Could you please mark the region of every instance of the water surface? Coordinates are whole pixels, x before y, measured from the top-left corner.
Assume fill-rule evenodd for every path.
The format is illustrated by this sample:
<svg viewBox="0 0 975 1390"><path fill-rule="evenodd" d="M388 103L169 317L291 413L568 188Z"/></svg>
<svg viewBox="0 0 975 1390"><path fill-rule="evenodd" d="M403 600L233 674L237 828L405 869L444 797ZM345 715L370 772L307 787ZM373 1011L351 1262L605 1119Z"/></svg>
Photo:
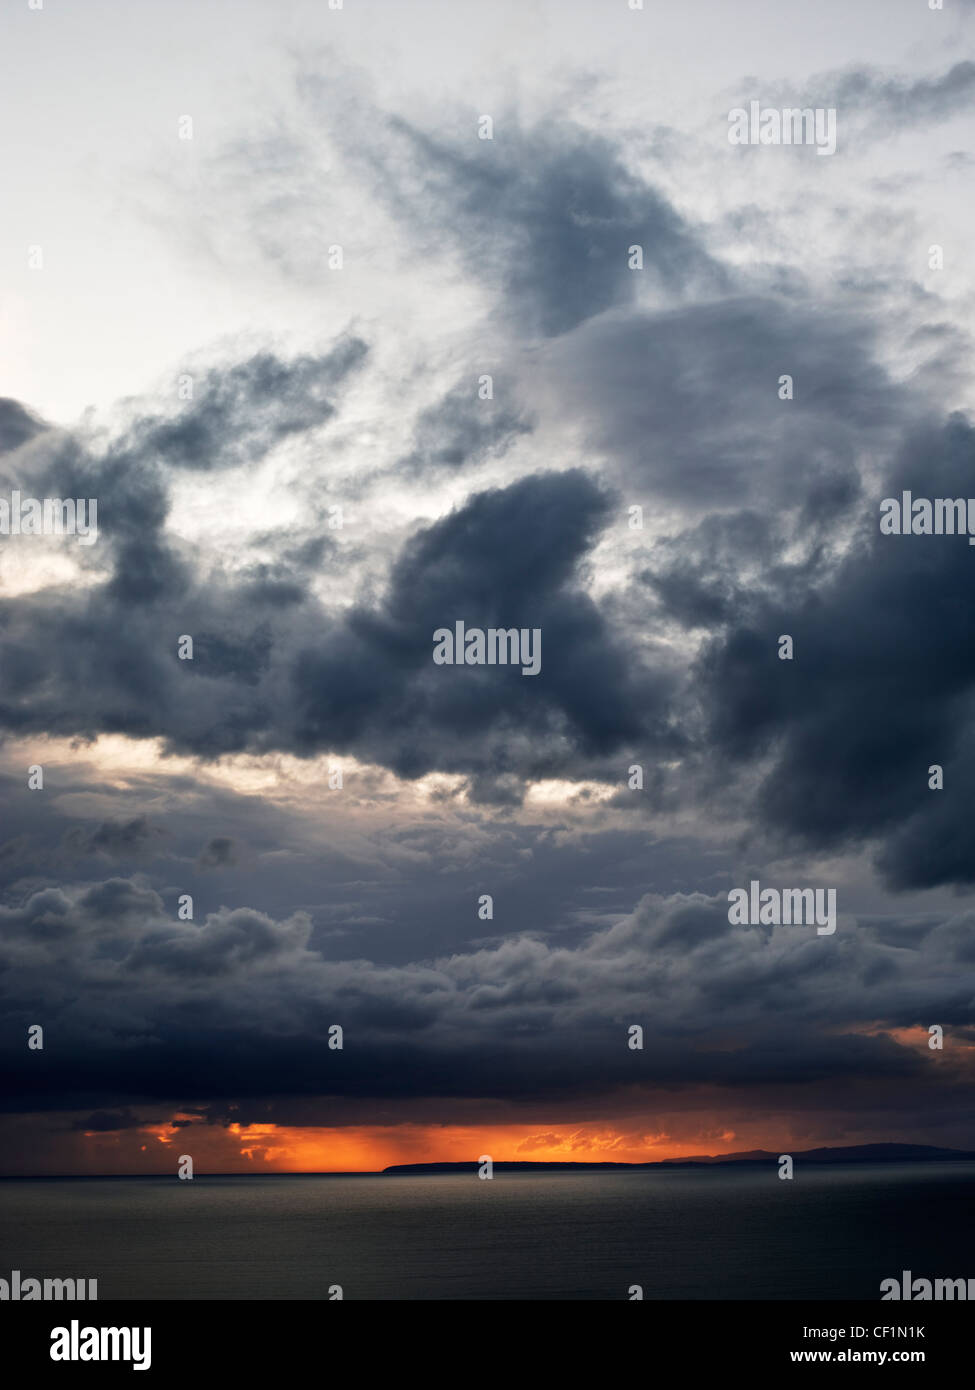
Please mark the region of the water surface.
<svg viewBox="0 0 975 1390"><path fill-rule="evenodd" d="M857 1165L800 1169L794 1181L779 1180L776 1167L571 1173L501 1173L488 1182L471 1175L393 1176L253 1176L6 1180L0 1182L0 1276L98 1278L99 1299L322 1299L338 1283L347 1299L627 1299L630 1284L641 1284L646 1299L878 1299L880 1281L908 1269L927 1278L975 1278L975 1162Z"/></svg>

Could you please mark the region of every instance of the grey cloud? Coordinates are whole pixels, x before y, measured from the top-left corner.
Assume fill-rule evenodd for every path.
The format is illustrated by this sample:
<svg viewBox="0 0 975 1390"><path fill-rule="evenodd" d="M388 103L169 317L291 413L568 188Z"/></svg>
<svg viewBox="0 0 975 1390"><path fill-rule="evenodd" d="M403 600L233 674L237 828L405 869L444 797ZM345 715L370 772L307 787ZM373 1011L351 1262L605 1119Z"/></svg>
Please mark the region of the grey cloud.
<svg viewBox="0 0 975 1390"><path fill-rule="evenodd" d="M906 488L921 496L967 496L975 434L966 419L957 416L946 425L919 426L908 439L887 476L860 505L858 528L848 552L833 566L816 557L805 567L780 563L766 568L764 583L735 581L738 564L726 553L710 561L688 535L685 549L677 548L656 594L667 602L669 583L679 595L681 566L691 554L699 558L705 594L735 595L734 605L687 608L669 601L670 614L682 620L721 616L724 627L705 644L694 678L709 715L708 744L732 766L768 764L751 806L758 820L799 842L821 848L846 847L881 837L878 864L895 887L973 882L971 837L947 801L972 789L974 734L966 710L975 676L972 616L958 598L970 584L972 552L962 537L881 536L879 529L879 501ZM927 768L936 762L946 766L946 792L929 791ZM777 660L777 640L781 633L794 636L796 661Z"/></svg>
<svg viewBox="0 0 975 1390"><path fill-rule="evenodd" d="M388 120L392 146L368 150L375 176L375 193L389 201L397 217L410 220L419 235L442 245L461 258L468 271L501 293L505 313L523 332L549 337L563 334L589 318L635 297L642 276L669 299L693 290L720 291L726 283L726 272L707 252L700 237L661 194L628 171L611 142L560 119L523 128L515 118L496 117L494 139L448 144L397 116ZM643 247L643 274L628 269L628 250L634 243ZM304 90L317 100L323 99L314 81L305 81Z"/></svg>
<svg viewBox="0 0 975 1390"><path fill-rule="evenodd" d="M45 428L42 422L38 420L18 402L8 398L0 397L0 454L15 450L41 432Z"/></svg>
<svg viewBox="0 0 975 1390"><path fill-rule="evenodd" d="M284 607L273 593L259 602L252 583L194 581L158 531L117 547L114 573L104 585L81 593L43 592L0 605L8 652L0 678L0 721L9 731L93 736L100 731L163 737L170 748L212 757L231 751L281 749L307 754L323 749L349 750L412 777L435 768L493 777L564 766L573 747L587 757L605 757L638 737L663 745L675 738L664 706L669 676L636 664L608 620L580 585L577 572L607 518L608 498L583 472L569 471L526 477L507 488L476 494L449 516L415 533L391 568L386 596L337 616L298 594ZM542 628L545 645L541 674L527 681L518 669L440 668L432 663L432 633L459 618L471 624ZM194 661L177 660L177 638L188 631L195 639ZM145 585L146 554L157 554L164 573ZM156 520L165 514L165 494L159 493Z"/></svg>
<svg viewBox="0 0 975 1390"><path fill-rule="evenodd" d="M152 825L147 817L142 815L125 822L107 820L95 827L79 827L67 832L64 838L65 847L75 853L113 857L131 857L149 848L163 833L160 828Z"/></svg>
<svg viewBox="0 0 975 1390"><path fill-rule="evenodd" d="M4 930L0 981L13 1039L22 1020L44 1017L63 1044L50 1057L40 1085L20 1046L2 1044L14 1088L9 1103L61 1107L72 1090L90 1093L104 1109L159 1100L240 1100L261 1096L428 1097L571 1098L633 1087L696 1082L747 1089L847 1077L937 1087L921 1054L864 1030L879 1020L892 1029L925 1023L933 1008L946 1026L972 1027L969 914L934 923L924 935L891 943L848 922L835 938L821 939L803 929L734 929L727 921L727 896L647 897L625 918L570 947L524 937L395 968L357 960L328 962L309 947L309 921L300 912L281 922L247 908L221 909L197 925L168 918L158 897L117 879L94 890L59 895L67 931L37 934L36 923L50 919L49 895L37 894L18 911L0 910L5 928L15 915L23 930L12 939ZM635 1055L625 1045L628 1025L643 1024L648 1047ZM346 1048L338 1054L327 1047L330 1024L343 1025ZM565 1042L572 1038L574 1065L564 1066ZM119 911L139 900L142 912Z"/></svg>
<svg viewBox="0 0 975 1390"><path fill-rule="evenodd" d="M560 342L542 364L542 375L558 390L569 418L578 420L595 446L629 487L667 504L710 510L760 503L765 514L800 505L815 485L819 491L818 516L827 502L831 516L848 508L857 486L857 452L891 443L909 413L908 402L876 360L873 333L860 317L840 306L772 296L738 295L722 301L657 312L627 311L602 317ZM779 399L779 380L784 374L793 378L794 400Z"/></svg>
<svg viewBox="0 0 975 1390"><path fill-rule="evenodd" d="M107 1133L139 1128L149 1122L135 1115L127 1106L117 1111L97 1111L85 1117L77 1118L70 1124L73 1130Z"/></svg>
<svg viewBox="0 0 975 1390"><path fill-rule="evenodd" d="M866 111L877 125L895 129L941 120L968 109L975 94L975 62L965 59L938 75L917 78L886 74L879 69L862 67L837 75L830 83L830 103L840 108Z"/></svg>
<svg viewBox="0 0 975 1390"><path fill-rule="evenodd" d="M401 461L401 467L424 476L438 470L455 470L479 461L490 454L502 454L519 437L530 432L531 426L518 409L506 403L511 387L505 378L499 375L494 379L494 399L480 399L478 395L478 373L473 373L450 388L436 404L421 412L415 427L412 452Z"/></svg>
<svg viewBox="0 0 975 1390"><path fill-rule="evenodd" d="M322 357L306 354L286 362L266 350L224 369L211 368L194 385L193 399L173 418L153 417L140 419L120 448L124 454L158 459L173 469L211 470L236 465L262 457L285 438L320 426L336 414L333 393L368 354L364 341L350 336Z"/></svg>
<svg viewBox="0 0 975 1390"><path fill-rule="evenodd" d="M206 869L234 866L237 862L236 845L230 837L213 837L202 850L198 860L199 867Z"/></svg>

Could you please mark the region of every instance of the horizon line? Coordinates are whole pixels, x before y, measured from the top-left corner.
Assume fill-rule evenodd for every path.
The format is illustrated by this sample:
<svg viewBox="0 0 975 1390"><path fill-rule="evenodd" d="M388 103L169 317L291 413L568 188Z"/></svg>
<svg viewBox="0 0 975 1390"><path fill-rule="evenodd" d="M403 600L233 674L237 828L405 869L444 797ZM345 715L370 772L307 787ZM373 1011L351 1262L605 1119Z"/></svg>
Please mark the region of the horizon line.
<svg viewBox="0 0 975 1390"><path fill-rule="evenodd" d="M672 1158L639 1160L585 1159L565 1160L493 1159L493 1167L514 1166L539 1169L592 1168L640 1169L652 1167L671 1167L687 1164L718 1166L730 1163L760 1162L767 1158L777 1162L779 1156L771 1149L752 1149L714 1155L690 1154ZM344 1170L317 1169L297 1170L278 1169L195 1172L192 1180L202 1177L263 1177L372 1176L396 1175L407 1170L421 1170L478 1168L480 1159L464 1160L421 1160L416 1162L389 1164L380 1169ZM920 1152L902 1154L901 1162L936 1154L945 1161L975 1161L975 1150L959 1149L948 1146L894 1141L875 1141L857 1145L820 1145L804 1150L793 1150L791 1156L797 1158L819 1153L864 1152L881 1149L915 1150ZM0 1173L0 1181L152 1179L179 1176L169 1172L97 1173Z"/></svg>

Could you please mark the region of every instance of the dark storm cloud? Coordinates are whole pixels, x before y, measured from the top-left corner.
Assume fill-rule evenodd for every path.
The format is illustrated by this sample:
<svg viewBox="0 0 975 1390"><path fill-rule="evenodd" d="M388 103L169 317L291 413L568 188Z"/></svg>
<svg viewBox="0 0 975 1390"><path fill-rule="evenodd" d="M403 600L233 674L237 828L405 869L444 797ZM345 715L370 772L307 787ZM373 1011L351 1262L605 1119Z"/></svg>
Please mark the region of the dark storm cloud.
<svg viewBox="0 0 975 1390"><path fill-rule="evenodd" d="M6 656L0 678L0 722L9 732L93 736L100 731L162 737L171 749L211 757L237 750L350 751L412 777L433 769L476 773L483 779L565 767L573 749L586 757L606 757L640 736L663 745L674 737L663 708L668 677L641 667L579 584L576 572L606 521L610 499L584 472L572 471L527 477L507 488L474 495L456 512L415 534L393 565L384 599L336 617L306 595L298 578L287 603L250 582L194 578L161 529L167 503L159 474L134 475L118 482L144 504L145 535L124 526L109 535L116 569L104 584L81 592L45 591L0 605ZM470 625L542 628L544 645L541 674L525 679L518 668L442 668L432 662L432 632L459 619ZM177 638L194 636L194 660L177 659Z"/></svg>
<svg viewBox="0 0 975 1390"><path fill-rule="evenodd" d="M630 916L570 947L525 937L396 968L359 960L327 962L309 948L310 922L301 912L281 921L247 908L221 909L198 923L172 921L157 894L120 878L81 890L45 890L18 908L0 908L0 986L7 1023L1 1048L8 1084L7 1109L64 1107L73 1094L100 1111L164 1100L180 1104L206 1097L213 1105L262 1097L342 1096L345 1100L489 1097L512 1102L604 1095L607 1090L693 1083L732 1088L809 1085L840 1078L898 1084L905 1107L937 1085L926 1049L907 1048L864 1029L880 1016L891 1026L916 1026L935 1016L947 1027L972 1027L968 914L931 924L922 937L889 942L866 927L821 939L807 929L742 929L727 924L727 897L646 898ZM45 1021L45 1051L35 1056L22 1044L28 1025ZM633 1022L645 1027L646 1048L636 1053L625 1045ZM327 1046L333 1023L345 1030L341 1052Z"/></svg>
<svg viewBox="0 0 975 1390"><path fill-rule="evenodd" d="M768 767L751 808L759 820L808 846L845 848L884 835L878 863L894 887L975 882L975 838L958 806L975 793L975 731L969 710L975 685L975 613L962 597L971 587L973 554L964 537L886 536L879 534L880 501L910 488L917 496L968 496L975 446L975 432L960 415L943 426L931 424L912 433L886 478L859 505L860 524L848 553L836 564L764 565L761 581L741 582L739 561L726 550L705 554L707 532L687 533L668 555L655 592L682 623L713 621L724 629L705 646L694 681L707 711L710 752L734 764ZM947 786L942 793L928 790L928 767L944 764ZM778 660L778 637L788 632L795 641L795 661ZM698 575L688 594L681 582L689 565Z"/></svg>
<svg viewBox="0 0 975 1390"><path fill-rule="evenodd" d="M521 330L546 337L558 336L611 307L634 299L642 274L628 269L629 247L642 246L646 280L671 299L696 289L714 293L726 285L726 272L707 252L698 234L659 192L629 173L612 143L563 120L552 120L524 130L515 119L496 119L493 140L478 140L473 129L469 142L448 145L396 116L387 126L395 139L387 149L370 148L378 195L388 199L398 217L408 218L433 245L444 239L470 272L501 293L506 313Z"/></svg>
<svg viewBox="0 0 975 1390"><path fill-rule="evenodd" d="M921 587L874 533L831 575L837 537L863 509L863 459L884 455L923 408L920 392L891 381L856 304L808 303L798 284L785 296L742 294L653 312L625 305L629 272L607 274L606 249L637 218L650 226L648 266L681 261L680 285L712 272L693 232L621 168L611 149L571 128L544 134L497 128L505 158L485 140L470 155L435 145L402 125L436 216L455 193L447 232L502 275L503 288L561 335L539 367L571 420L582 422L608 471L647 498L705 514L649 548L642 583L624 600L598 603L586 592L583 570L620 500L579 470L535 474L475 496L407 539L381 587L375 572L362 599L335 613L310 596L316 538L302 537L299 557L246 566L232 578L207 570L166 532L169 472L229 465L331 416L330 392L363 357L362 343L349 338L324 357L284 364L266 354L207 378L182 415L134 422L120 444L96 459L59 435L47 473L59 491L102 495L105 581L78 592L48 590L0 604L5 649L0 678L0 723L9 733L162 737L168 749L214 758L240 751L348 752L412 778L434 769L468 775L475 798L498 807L518 804L526 778L584 774L617 783L629 756L759 768L771 759L758 817L815 846L838 846L937 818L937 798L919 806L905 758L933 760L950 739L960 656L904 672L906 699L887 701L883 685L899 658L881 659L905 624L887 616L871 629L856 600L873 601L882 575L909 615L927 594L938 618L959 578L951 571ZM487 420L454 388L417 422L412 466L422 476L504 446L523 424L512 407ZM431 633L460 619L469 625L542 629L542 673L528 679L514 669L435 667ZM912 853L897 856L898 882L939 882L967 874L942 838L916 881ZM655 637L682 628L712 636L688 687L685 657ZM794 630L801 654L794 668L775 660L774 637ZM176 659L180 634L194 636L194 660ZM794 377L795 400L778 399L781 374ZM944 632L922 616L927 650ZM712 293L731 282L725 274L707 280Z"/></svg>
<svg viewBox="0 0 975 1390"><path fill-rule="evenodd" d="M431 769L478 773L495 781L509 773L544 775L564 767L567 748L583 756L607 756L640 735L663 746L674 738L664 712L668 678L635 661L598 607L578 585L576 570L607 520L611 500L584 472L572 471L527 477L507 487L475 494L463 507L412 537L392 568L386 599L378 610L357 610L331 641L302 653L295 667L298 747L310 749L332 741L378 758L403 776L414 776ZM468 626L538 627L544 636L541 674L526 679L517 667L439 667L432 663L432 632L462 618Z"/></svg>
<svg viewBox="0 0 975 1390"><path fill-rule="evenodd" d="M701 786L702 766L731 800L765 778L753 805L758 824L790 841L842 851L881 836L880 863L897 885L971 881L972 844L963 813L975 787L975 743L969 724L974 643L965 606L974 554L962 540L878 537L875 503L902 484L930 495L967 495L972 433L966 422L915 427L927 410L920 385L893 384L855 298L811 301L797 276L771 296L714 263L699 232L628 172L611 144L563 125L536 133L498 122L495 141L449 148L395 122L416 186L404 191L393 154L381 168L394 209L499 294L497 322L545 339L533 364L561 419L586 438L592 468L539 472L463 498L449 514L420 525L341 608L313 597L312 582L344 554L329 536L264 534L275 557L223 572L168 531L171 475L235 467L333 419L335 392L365 354L358 340L288 365L266 354L203 376L185 410L135 421L99 454L67 436L29 442L54 492L102 499L90 587L53 588L0 601L0 728L12 735L124 733L211 760L233 752L349 753L412 778L434 769L466 774L476 805L446 824L389 823L381 850L300 844L300 821L243 796L229 809L188 779L139 789L172 796L164 840L148 833L156 813L92 810L64 836L64 809L8 787L17 832L1 850L0 1001L6 1021L0 1046L10 1108L86 1107L93 1119L153 1102L211 1101L213 1116L277 1118L326 1094L328 1120L356 1102L490 1099L538 1105L666 1088L781 1089L781 1105L795 1110L818 1085L894 1089L904 1115L951 1113L955 1072L934 1081L929 1055L868 1031L875 1025L973 1027L970 915L842 925L835 938L730 928L721 889L728 859L707 842L705 861L636 831L572 841L561 823L533 835L514 825L485 848L481 817L514 817L527 778L589 776L619 787L637 753L659 811L664 764L686 807ZM487 410L450 384L399 452L412 482L451 475L511 446L528 428L522 402ZM542 672L433 665L432 632L460 618L468 625L541 628ZM594 599L586 572L634 489L662 509L627 589ZM474 919L474 887L499 865L498 923ZM711 893L635 900L648 883L703 878ZM46 844L88 856L53 883ZM880 492L874 472L911 425L915 430ZM105 857L136 860L140 876L101 880ZM174 920L175 897L195 894L196 920ZM927 791L926 768L944 761L947 791ZM776 660L779 633L795 635L797 662ZM648 1030L644 1053L625 1047L632 1022ZM43 1054L23 1045L34 1022L47 1029ZM644 246L643 276L625 267L632 242ZM421 865L407 891L394 871L401 861ZM778 400L780 374L795 376L796 400ZM329 1024L346 1028L344 1051L328 1049ZM176 641L194 635L194 661L178 661ZM700 800L707 838L716 803Z"/></svg>
<svg viewBox="0 0 975 1390"><path fill-rule="evenodd" d="M880 720L865 739L851 710L883 702L881 682L862 657L893 638L864 639L856 619L844 625L845 585L870 589L873 559L843 561L843 588L829 577L838 537L863 510L862 461L885 454L924 408L919 388L905 389L880 366L873 333L852 306L807 302L795 285L789 297L744 295L659 311L607 307L596 290L540 366L571 419L582 421L606 466L641 497L705 513L695 528L673 531L649 549L642 584L623 601L595 603L580 574L619 501L579 470L538 474L478 495L411 537L391 564L384 592L372 577L368 597L336 614L310 597L315 537L301 540L301 561L246 566L234 579L201 571L167 534L167 467L184 468L189 453L155 420L132 426L125 447L96 460L59 438L50 478L99 485L111 573L103 584L79 593L47 591L0 605L6 652L0 679L0 722L9 732L162 737L169 749L213 757L236 751L348 752L412 778L432 770L466 773L476 799L495 806L518 804L526 778L582 774L617 782L629 755L651 762L682 755L720 770L773 758L758 816L817 847L853 843L912 821L919 808L888 759L872 783L863 779L885 743ZM227 445L198 451L202 468L322 419L315 383L340 377L362 356L352 340L311 366L300 358L279 403L273 401L285 369L257 357L194 402L181 441L225 430ZM437 668L431 661L432 632L461 618L467 625L541 628L543 671L530 679L511 669ZM413 464L421 473L474 458L521 427L512 412L487 430L452 387L439 410L420 416ZM521 219L527 229L551 210L544 188L562 189L562 145L516 136L510 178L528 178L527 149L539 157ZM922 711L894 703L907 730L896 747L941 746L951 703L935 666ZM772 638L797 627L820 664L797 698L781 690L791 668L774 660ZM687 699L682 657L655 637L674 627L713 633ZM462 158L431 149L424 154L464 191L491 153ZM941 848L918 882L948 881L956 874ZM809 791L804 776L836 763L846 769ZM194 635L194 661L178 662L174 648L181 633ZM794 377L795 400L778 399L781 374ZM910 854L898 858L898 882L913 882ZM593 171L592 148L583 140L580 169ZM608 180L618 176L612 161L597 161ZM846 643L845 666L836 673L836 648ZM821 590L836 611L825 624Z"/></svg>
<svg viewBox="0 0 975 1390"><path fill-rule="evenodd" d="M809 303L796 292L793 298L739 294L717 302L657 312L621 311L588 324L556 345L541 372L558 387L564 412L580 424L610 470L618 470L627 485L667 503L707 510L753 502L766 511L801 505L812 492L818 497L814 515L823 519L848 509L858 487L858 450L888 446L910 411L903 392L877 362L874 332L864 317L837 303ZM791 376L794 399L780 400L780 377Z"/></svg>
<svg viewBox="0 0 975 1390"><path fill-rule="evenodd" d="M68 836L92 836L104 819L123 825L147 814L163 833L130 855L112 858L116 872L138 871L175 913L180 895L191 894L197 920L225 905L246 904L270 915L306 910L314 923L313 947L328 959L358 957L398 965L527 930L574 945L599 921L614 920L651 888L667 893L729 886L730 851L711 845L702 871L700 847L692 833L647 839L644 794L627 790L619 767L619 802L605 815L595 809L579 824L578 812L592 805L585 790L564 811L577 822L554 831L549 819L512 811L521 798L521 779L476 778L474 793L483 806L473 809L455 791L408 815L380 772L346 768L344 789L295 799L260 798L213 785L197 768L176 772L168 762L108 784L82 750L45 763L45 792L29 792L23 776L0 780L5 824L19 832L0 844L0 901L18 903L42 888L101 881L107 872L104 855L80 856L63 848ZM208 867L202 852L213 838L232 840L237 847L234 866ZM493 925L478 919L475 909L479 883L494 894L499 908ZM648 766L646 797L658 808L662 801Z"/></svg>

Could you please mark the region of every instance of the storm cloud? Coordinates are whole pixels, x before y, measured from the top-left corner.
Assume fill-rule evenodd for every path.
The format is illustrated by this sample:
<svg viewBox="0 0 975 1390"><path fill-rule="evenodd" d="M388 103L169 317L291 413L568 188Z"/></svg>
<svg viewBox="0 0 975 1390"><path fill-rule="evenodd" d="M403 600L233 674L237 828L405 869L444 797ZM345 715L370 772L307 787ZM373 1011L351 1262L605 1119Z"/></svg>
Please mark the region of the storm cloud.
<svg viewBox="0 0 975 1390"><path fill-rule="evenodd" d="M119 242L142 248L134 283L123 255L103 302L109 348L91 331L92 377L71 323L62 350L46 317L54 275L28 281L46 368L31 356L0 405L0 462L6 495L98 498L98 545L23 533L0 537L0 988L4 1123L42 1114L75 1139L245 1124L539 1123L743 1108L786 1126L975 1146L967 1091L975 1032L972 933L975 646L966 537L880 534L880 503L888 496L968 497L973 459L967 210L962 197L930 197L931 179L958 159L956 120L972 90L973 63L949 55L921 69L912 18L890 20L905 60L858 50L843 62L827 32L811 74L756 51L767 97L840 108L837 158L727 145L722 101L755 81L737 20L720 11L692 101L674 80L667 17L654 19L654 82L647 82L647 31L584 23L565 7L572 61L556 69L528 31L496 70L477 50L449 89L431 83L426 47L414 42L418 70L365 71L345 31L286 59L259 99L202 114L191 150L132 150ZM838 888L837 933L729 924L728 892L753 880ZM455 626L539 631L542 666L435 664L433 633ZM138 373L129 368L127 298L146 291ZM921 132L925 168L902 168L892 144ZM933 1023L946 1030L944 1056L926 1047Z"/></svg>

